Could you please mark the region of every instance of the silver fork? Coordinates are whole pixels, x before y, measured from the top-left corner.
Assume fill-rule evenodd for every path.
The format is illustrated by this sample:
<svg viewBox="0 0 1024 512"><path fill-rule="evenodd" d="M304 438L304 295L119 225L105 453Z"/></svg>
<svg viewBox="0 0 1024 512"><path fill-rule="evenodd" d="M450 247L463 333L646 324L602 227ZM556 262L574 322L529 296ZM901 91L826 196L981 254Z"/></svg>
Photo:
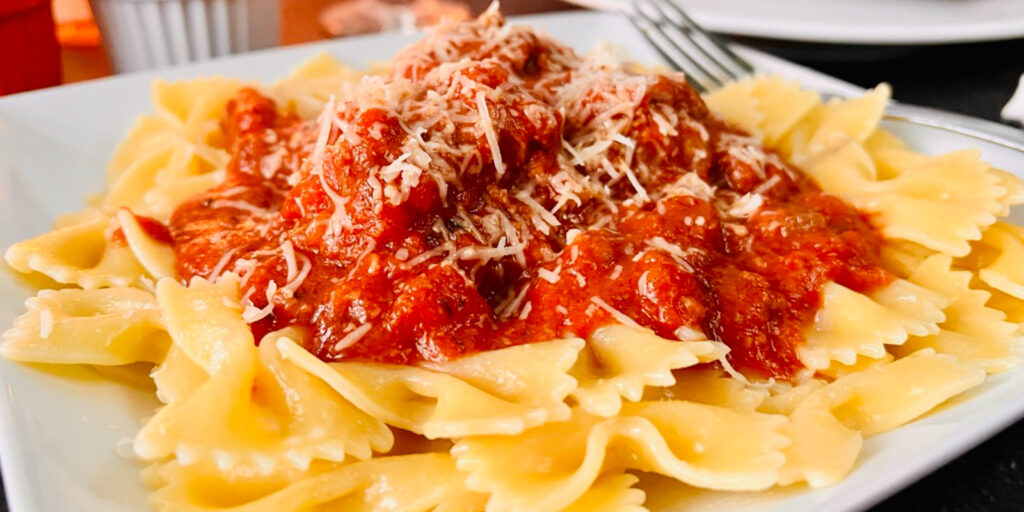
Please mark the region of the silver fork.
<svg viewBox="0 0 1024 512"><path fill-rule="evenodd" d="M666 60L678 70L684 72L691 84L702 93L718 88L726 83L754 74L755 68L735 53L717 36L708 32L697 24L672 0L634 0L626 7L625 12L631 21Z"/></svg>
<svg viewBox="0 0 1024 512"><path fill-rule="evenodd" d="M692 20L674 0L629 0L622 10L658 52L676 69L685 73L690 83L701 92L717 89L725 84L755 74L755 68L731 49L721 38L708 32ZM931 108L892 101L886 108L885 120L927 126L990 142L1024 153L1024 137L1021 132L1010 127L972 117ZM836 95L822 94L827 99Z"/></svg>

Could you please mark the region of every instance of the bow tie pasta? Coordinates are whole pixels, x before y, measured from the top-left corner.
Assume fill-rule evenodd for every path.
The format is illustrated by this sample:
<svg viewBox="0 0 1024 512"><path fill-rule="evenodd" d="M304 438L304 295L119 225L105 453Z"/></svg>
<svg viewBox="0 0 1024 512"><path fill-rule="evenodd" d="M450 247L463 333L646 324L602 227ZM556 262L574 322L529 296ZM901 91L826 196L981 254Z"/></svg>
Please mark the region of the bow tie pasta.
<svg viewBox="0 0 1024 512"><path fill-rule="evenodd" d="M984 163L976 151L921 155L878 126L891 92L884 84L858 98L828 100L777 77L751 77L700 97L679 74L649 72L602 49L584 57L529 28L509 26L492 10L475 22L444 25L372 74L356 72L322 54L271 87L214 77L153 85L154 113L141 118L118 147L107 170L107 192L88 210L59 218L52 231L9 247L5 259L17 272L49 278L55 289L39 291L4 335L0 353L15 361L145 369L161 405L131 440L157 511L353 511L644 511L669 480L688 496L703 490L753 492L780 486L828 487L856 469L864 438L904 425L995 374L1020 366L1024 302L1024 230L999 220L1024 199L1021 181Z"/></svg>

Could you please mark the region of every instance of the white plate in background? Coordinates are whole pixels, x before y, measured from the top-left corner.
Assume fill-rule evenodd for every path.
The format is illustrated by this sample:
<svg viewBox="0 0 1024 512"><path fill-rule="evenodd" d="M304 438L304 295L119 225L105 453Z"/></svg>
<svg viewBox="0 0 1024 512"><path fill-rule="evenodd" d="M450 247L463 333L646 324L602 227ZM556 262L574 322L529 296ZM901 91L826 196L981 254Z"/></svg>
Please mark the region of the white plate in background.
<svg viewBox="0 0 1024 512"><path fill-rule="evenodd" d="M2 247L47 230L57 214L80 209L85 195L102 189L106 159L139 114L150 111L149 90L153 78L175 79L217 74L269 81L286 75L289 69L324 50L355 67L388 58L417 35L385 34L266 51L177 68L122 76L0 99L0 243ZM75 377L59 376L42 369L0 360L0 459L11 512L124 512L145 510L146 490L138 477L140 465L115 454L116 442L133 434L158 405L152 394L102 380L92 370L74 370ZM909 425L867 440L855 471L839 485L819 490L778 490L761 493L712 493L673 486L674 491L648 497L658 511L711 510L793 512L862 510L975 445L1024 415L1024 370L993 377L954 404ZM643 61L657 62L657 55L625 19L611 14L580 12L522 18L516 21L540 26L559 39L584 52L601 39L610 39ZM924 153L939 153L966 147L978 147L991 163L1024 177L1024 155L998 145L931 128L909 125L888 125ZM0 273L0 329L24 310L23 301L34 292L9 273ZM802 74L799 68L751 53L758 66L787 74ZM816 77L808 77L808 83L848 90L850 86ZM1013 221L1022 223L1024 217L1018 214Z"/></svg>
<svg viewBox="0 0 1024 512"><path fill-rule="evenodd" d="M1024 1L1018 0L675 0L699 23L710 30L737 35L790 41L869 45L924 45L990 41L1024 37ZM608 9L618 8L633 0L566 0L585 7Z"/></svg>

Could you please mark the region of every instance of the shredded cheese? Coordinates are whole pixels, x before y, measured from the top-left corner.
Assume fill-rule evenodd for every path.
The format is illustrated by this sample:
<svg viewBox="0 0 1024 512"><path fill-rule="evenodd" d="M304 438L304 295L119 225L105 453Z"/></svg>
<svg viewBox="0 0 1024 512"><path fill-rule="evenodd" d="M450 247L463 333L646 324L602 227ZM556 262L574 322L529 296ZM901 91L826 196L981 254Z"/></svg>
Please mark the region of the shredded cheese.
<svg viewBox="0 0 1024 512"><path fill-rule="evenodd" d="M505 174L505 167L498 143L498 139L488 108L484 91L478 91L476 97L476 102L480 117L481 125L490 149L496 172L499 178Z"/></svg>
<svg viewBox="0 0 1024 512"><path fill-rule="evenodd" d="M614 319L623 324L634 327L641 328L640 325L628 316L613 307L598 296L592 296L590 299L592 303L609 313Z"/></svg>
<svg viewBox="0 0 1024 512"><path fill-rule="evenodd" d="M354 345L366 335L372 328L372 324L367 323L359 326L349 332L334 344L333 348L336 354Z"/></svg>
<svg viewBox="0 0 1024 512"><path fill-rule="evenodd" d="M256 308L252 302L248 300L246 306L242 313L242 317L245 322L251 324L269 316L273 310L273 297L277 290L277 285L275 281L270 281L267 287L266 292L267 305L262 308Z"/></svg>
<svg viewBox="0 0 1024 512"><path fill-rule="evenodd" d="M530 287L528 282L517 294L512 297L512 299L499 305L496 311L496 313L500 319L508 318L518 310L520 304L525 297Z"/></svg>
<svg viewBox="0 0 1024 512"><path fill-rule="evenodd" d="M676 182L664 188L663 194L665 198L679 195L683 195L695 197L704 201L713 201L715 194L715 188L711 186L706 182L695 172L690 172L682 175Z"/></svg>
<svg viewBox="0 0 1024 512"><path fill-rule="evenodd" d="M555 215L544 207L530 195L529 191L522 191L516 195L517 198L533 210L544 222L552 227L556 227L561 225L561 223Z"/></svg>
<svg viewBox="0 0 1024 512"><path fill-rule="evenodd" d="M462 260L482 260L487 261L499 259L508 256L512 256L517 258L522 255L527 244L521 243L505 246L505 237L502 237L497 247L473 246L463 247L456 252L457 257Z"/></svg>
<svg viewBox="0 0 1024 512"><path fill-rule="evenodd" d="M346 206L348 198L343 197L339 194L331 187L327 183L322 172L318 176L322 188L333 203L333 212L329 220L328 227L328 231L334 235L340 235L343 228L351 229L353 226L352 221L346 210Z"/></svg>
<svg viewBox="0 0 1024 512"><path fill-rule="evenodd" d="M573 243L579 235L584 232L580 229L576 228L572 228L567 231L566 236L566 244L569 245L573 244ZM573 246L573 254L572 259L575 260L578 255L578 246Z"/></svg>
<svg viewBox="0 0 1024 512"><path fill-rule="evenodd" d="M510 248L514 248L515 252L513 255L518 264L525 267L526 263L524 250L526 246L525 240L521 242L518 232L508 218L499 211L496 210L503 230L509 243Z"/></svg>
<svg viewBox="0 0 1024 512"><path fill-rule="evenodd" d="M753 189L750 194L758 195L762 195L772 188L782 180L778 175L773 175Z"/></svg>
<svg viewBox="0 0 1024 512"><path fill-rule="evenodd" d="M302 263L301 268L294 277L289 279L285 286L281 288L281 294L287 298L293 297L295 292L302 284L309 274L312 269L312 263L307 256L301 253L297 253Z"/></svg>
<svg viewBox="0 0 1024 512"><path fill-rule="evenodd" d="M725 213L729 216L735 218L748 218L758 211L763 204L763 197L759 194L748 193L741 196L729 207Z"/></svg>
<svg viewBox="0 0 1024 512"><path fill-rule="evenodd" d="M450 242L446 242L432 249L423 252L409 260L405 263L410 267L415 267L441 254L450 253L455 252L455 247L453 243Z"/></svg>
<svg viewBox="0 0 1024 512"><path fill-rule="evenodd" d="M553 284L558 282L560 278L560 274L556 271L552 271L545 268L539 268L537 271L538 277Z"/></svg>
<svg viewBox="0 0 1024 512"><path fill-rule="evenodd" d="M226 268L226 266L230 260L240 249L240 247L234 247L223 254L210 272L209 276L215 281L219 279Z"/></svg>
<svg viewBox="0 0 1024 512"><path fill-rule="evenodd" d="M298 274L298 269L294 250L292 242L289 240L283 243L281 247L282 249L282 255L286 263L286 270L287 274L286 278L286 282L290 282L294 280Z"/></svg>
<svg viewBox="0 0 1024 512"><path fill-rule="evenodd" d="M245 201L239 200L217 199L210 203L210 208L232 208L248 212L256 215L269 213L269 210L257 206Z"/></svg>
<svg viewBox="0 0 1024 512"><path fill-rule="evenodd" d="M319 131L310 159L313 164L313 173L322 173L322 169L323 157L333 125L330 119L335 109L335 97L331 95L318 119Z"/></svg>
<svg viewBox="0 0 1024 512"><path fill-rule="evenodd" d="M693 273L694 269L687 260L688 252L683 250L679 245L668 242L664 237L657 236L646 241L646 244L653 248L661 250L666 252L673 257L679 265L689 272ZM703 217L698 218L703 220Z"/></svg>
<svg viewBox="0 0 1024 512"><path fill-rule="evenodd" d="M519 320L525 320L529 315L532 309L532 302L527 302L523 307L518 317Z"/></svg>
<svg viewBox="0 0 1024 512"><path fill-rule="evenodd" d="M585 277L578 270L574 269L571 272L574 276L576 280L579 287L583 288L587 286L587 281Z"/></svg>
<svg viewBox="0 0 1024 512"><path fill-rule="evenodd" d="M610 280L614 280L618 278L621 274L623 270L623 269L622 265L617 264L613 269L612 273L608 276Z"/></svg>
<svg viewBox="0 0 1024 512"><path fill-rule="evenodd" d="M647 191L642 185L633 171L626 165L623 169L628 180L635 190L636 194L635 198L642 204L650 200L650 196Z"/></svg>
<svg viewBox="0 0 1024 512"><path fill-rule="evenodd" d="M706 340L707 338L705 334L699 329L686 326L680 326L673 333L675 337L681 341L687 341Z"/></svg>

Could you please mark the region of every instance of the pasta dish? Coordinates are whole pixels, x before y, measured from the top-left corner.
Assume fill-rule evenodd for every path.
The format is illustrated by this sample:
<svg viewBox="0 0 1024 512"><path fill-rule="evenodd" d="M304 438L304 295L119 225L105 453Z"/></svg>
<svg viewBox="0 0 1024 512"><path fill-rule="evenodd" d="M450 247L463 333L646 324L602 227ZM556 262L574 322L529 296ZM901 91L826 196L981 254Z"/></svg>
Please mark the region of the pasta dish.
<svg viewBox="0 0 1024 512"><path fill-rule="evenodd" d="M155 113L141 117L109 160L106 191L81 212L60 217L52 231L9 247L5 259L16 271L50 280L4 334L0 354L21 362L90 365L108 374L143 376L163 405L121 449L143 463L153 509L171 511L641 511L654 474L697 488L730 491L836 484L855 467L864 437L903 425L997 373L1019 366L1024 313L1024 230L998 220L1024 198L1020 180L981 161L976 150L923 156L878 126L890 92L884 84L855 99L828 101L781 78L757 76L700 96L681 74L644 68L605 45L583 56L531 28L508 25L493 8L473 22L443 24L376 71L356 73L326 55L312 59L272 86L216 77L153 85Z"/></svg>

